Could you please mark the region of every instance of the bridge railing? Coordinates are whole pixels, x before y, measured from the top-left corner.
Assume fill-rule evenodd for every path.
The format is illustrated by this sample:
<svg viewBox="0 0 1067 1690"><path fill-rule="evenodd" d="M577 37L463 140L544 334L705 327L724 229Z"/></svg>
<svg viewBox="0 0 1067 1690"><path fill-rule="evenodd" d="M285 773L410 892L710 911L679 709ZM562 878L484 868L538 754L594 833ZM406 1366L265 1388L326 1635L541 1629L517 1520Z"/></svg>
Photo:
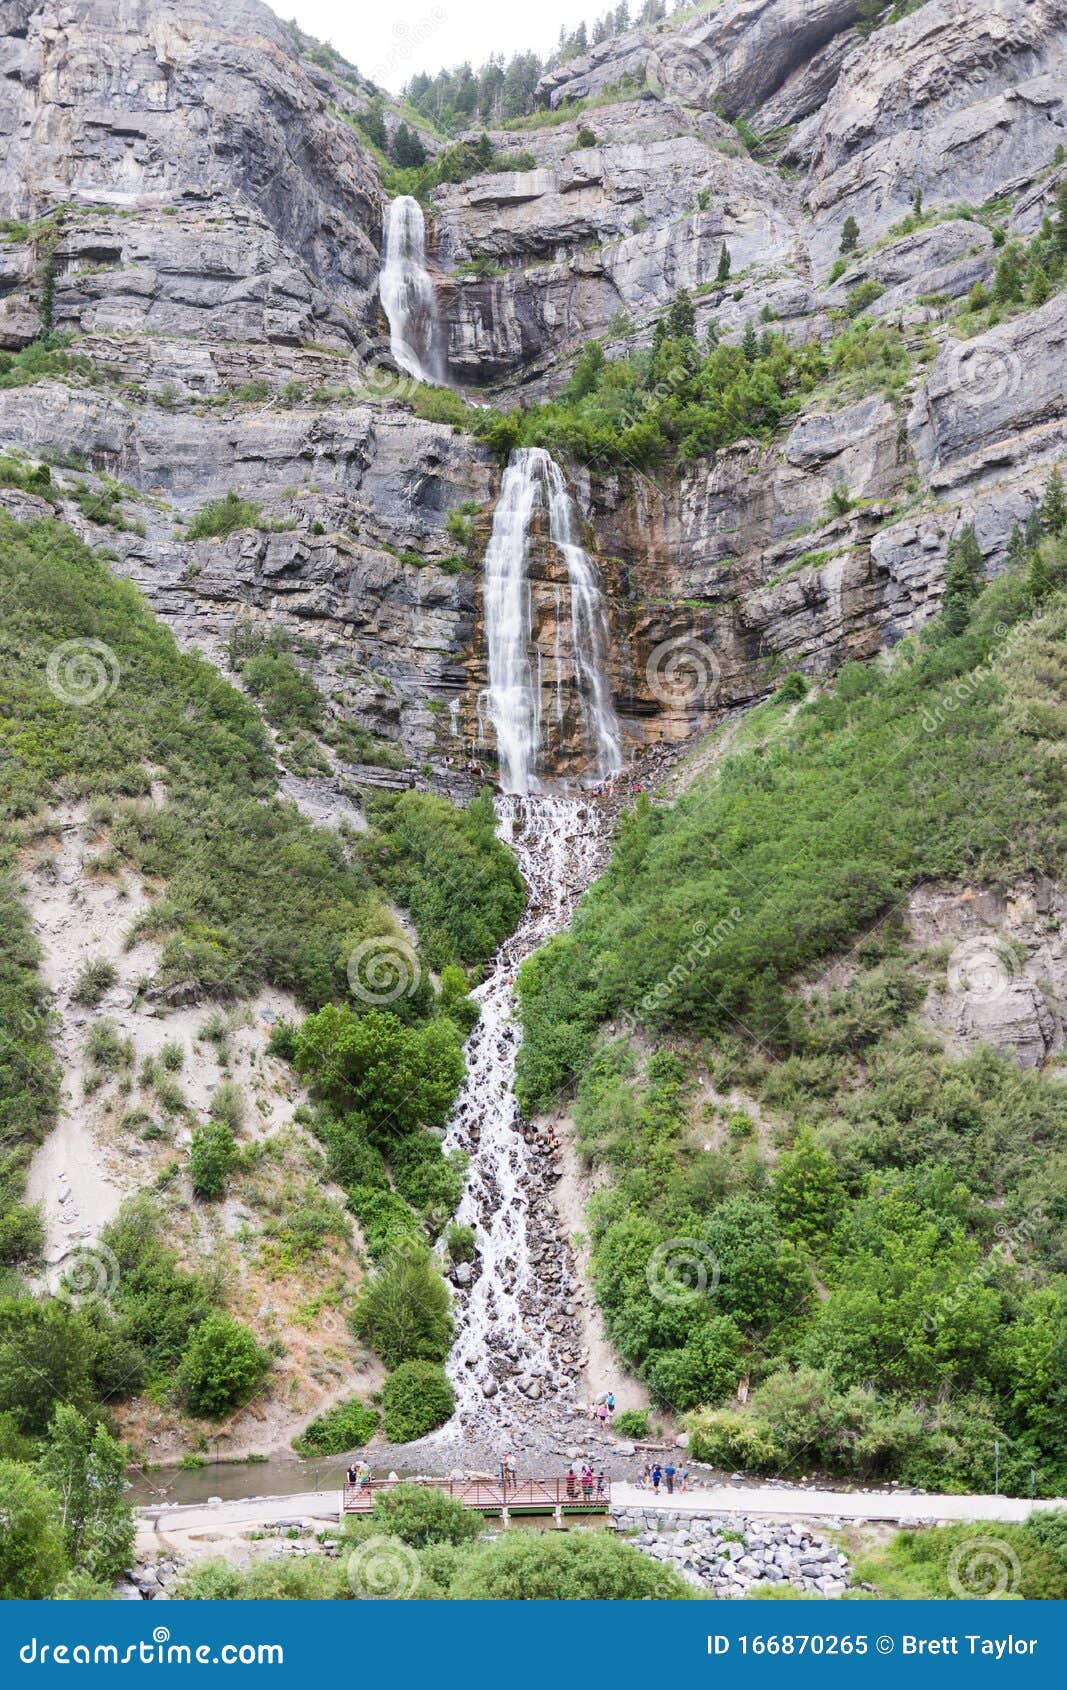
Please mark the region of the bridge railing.
<svg viewBox="0 0 1067 1690"><path fill-rule="evenodd" d="M372 1507L375 1495L395 1489L402 1484L418 1484L437 1490L474 1510L495 1511L504 1508L543 1507L547 1508L588 1506L603 1509L610 1505L610 1481L584 1488L579 1477L570 1482L565 1478L532 1479L511 1483L482 1479L446 1480L417 1479L413 1480L369 1479L363 1486L344 1484L344 1508L346 1512L360 1512Z"/></svg>

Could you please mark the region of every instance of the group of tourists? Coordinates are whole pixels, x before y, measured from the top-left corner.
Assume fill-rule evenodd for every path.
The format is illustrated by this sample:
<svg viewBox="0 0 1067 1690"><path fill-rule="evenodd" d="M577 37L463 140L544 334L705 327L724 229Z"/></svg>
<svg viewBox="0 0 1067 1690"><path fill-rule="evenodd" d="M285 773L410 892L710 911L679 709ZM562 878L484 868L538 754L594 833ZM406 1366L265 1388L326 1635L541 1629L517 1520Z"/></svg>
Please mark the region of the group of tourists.
<svg viewBox="0 0 1067 1690"><path fill-rule="evenodd" d="M580 1476L571 1466L566 1476L566 1490L567 1498L577 1500L580 1494L582 1501L603 1500L607 1495L607 1480L603 1471L595 1472L593 1466L588 1463L581 1470Z"/></svg>
<svg viewBox="0 0 1067 1690"><path fill-rule="evenodd" d="M591 1409L591 1418L598 1420L602 1428L609 1426L613 1423L615 1411L615 1397L613 1391L607 1391L597 1398Z"/></svg>
<svg viewBox="0 0 1067 1690"><path fill-rule="evenodd" d="M371 1468L365 1461L361 1460L355 1463L350 1464L347 1470L347 1482L349 1487L355 1489L359 1495L366 1491L371 1478Z"/></svg>
<svg viewBox="0 0 1067 1690"><path fill-rule="evenodd" d="M672 1458L668 1458L666 1465L646 1459L641 1474L637 1481L638 1488L651 1488L657 1496L660 1491L660 1485L664 1484L668 1495L674 1494L676 1483L680 1493L684 1493L687 1489L689 1475L687 1467L676 1468Z"/></svg>

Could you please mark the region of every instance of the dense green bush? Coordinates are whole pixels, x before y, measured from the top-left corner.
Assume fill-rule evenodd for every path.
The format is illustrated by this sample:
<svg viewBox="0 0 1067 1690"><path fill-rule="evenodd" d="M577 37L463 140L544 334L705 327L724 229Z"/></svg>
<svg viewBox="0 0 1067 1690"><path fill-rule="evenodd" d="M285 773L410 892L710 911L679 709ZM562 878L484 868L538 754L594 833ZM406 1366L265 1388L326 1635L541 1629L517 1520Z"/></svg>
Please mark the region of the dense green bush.
<svg viewBox="0 0 1067 1690"><path fill-rule="evenodd" d="M351 1317L355 1334L374 1347L389 1369L409 1360L443 1361L448 1354L453 1334L450 1294L425 1245L413 1244L389 1256L361 1288Z"/></svg>
<svg viewBox="0 0 1067 1690"><path fill-rule="evenodd" d="M217 1312L209 1315L194 1332L177 1372L176 1383L179 1397L191 1414L217 1420L247 1399L259 1386L268 1368L268 1358L249 1331L224 1313Z"/></svg>
<svg viewBox="0 0 1067 1690"><path fill-rule="evenodd" d="M417 1549L443 1544L464 1545L476 1539L485 1528L482 1519L463 1504L433 1486L406 1484L376 1493L369 1521L358 1524L367 1526L370 1535L382 1534L397 1538Z"/></svg>
<svg viewBox="0 0 1067 1690"><path fill-rule="evenodd" d="M68 1568L58 1501L55 1493L27 1466L19 1462L0 1460L0 1512L4 1525L0 1538L0 1600L38 1600L50 1597Z"/></svg>
<svg viewBox="0 0 1067 1690"><path fill-rule="evenodd" d="M486 790L463 811L435 796L406 792L378 800L371 810L372 828L361 843L361 851L376 880L412 914L427 961L437 970L454 961L469 964L483 962L514 927L523 908L525 893L515 858L496 836L497 820L490 791Z"/></svg>
<svg viewBox="0 0 1067 1690"><path fill-rule="evenodd" d="M236 1157L236 1147L233 1135L229 1127L220 1122L210 1120L196 1126L193 1131L189 1157L189 1173L194 1195L205 1200L217 1199L223 1195Z"/></svg>
<svg viewBox="0 0 1067 1690"><path fill-rule="evenodd" d="M362 1403L358 1398L351 1398L335 1405L310 1422L301 1434L293 1440L293 1447L301 1456L331 1455L362 1447L373 1437L378 1425L378 1416L375 1410Z"/></svg>
<svg viewBox="0 0 1067 1690"><path fill-rule="evenodd" d="M1044 1523L1051 1517L1033 1513L1023 1525L991 1524L979 1533L973 1524L901 1532L883 1549L871 1552L856 1563L855 1576L874 1585L877 1596L909 1600L932 1600L1016 1597L1025 1600L1062 1600L1067 1597L1067 1567L1055 1544L1066 1515L1061 1511L1053 1527Z"/></svg>
<svg viewBox="0 0 1067 1690"><path fill-rule="evenodd" d="M649 1416L646 1410L623 1410L614 1417L613 1428L617 1435L624 1438L642 1440L649 1436Z"/></svg>
<svg viewBox="0 0 1067 1690"><path fill-rule="evenodd" d="M186 539L193 540L226 536L241 529L257 527L260 521L261 513L259 505L240 497L231 490L223 498L207 502L191 520L186 531Z"/></svg>
<svg viewBox="0 0 1067 1690"><path fill-rule="evenodd" d="M393 1010L369 1009L359 1016L346 1006L328 1005L304 1022L296 1039L296 1066L324 1101L343 1112L358 1117L369 1135L397 1141L425 1127L444 1126L463 1077L464 1063L459 1034L450 1019L437 1019L422 1027L407 1027Z"/></svg>
<svg viewBox="0 0 1067 1690"><path fill-rule="evenodd" d="M456 1600L698 1600L700 1593L684 1582L675 1570L657 1563L626 1542L607 1532L537 1533L516 1530L474 1550L461 1565L449 1593Z"/></svg>
<svg viewBox="0 0 1067 1690"><path fill-rule="evenodd" d="M454 1411L455 1401L451 1385L441 1367L430 1361L412 1360L403 1362L390 1373L382 1392L383 1427L386 1437L396 1443L409 1442L421 1437L447 1421Z"/></svg>

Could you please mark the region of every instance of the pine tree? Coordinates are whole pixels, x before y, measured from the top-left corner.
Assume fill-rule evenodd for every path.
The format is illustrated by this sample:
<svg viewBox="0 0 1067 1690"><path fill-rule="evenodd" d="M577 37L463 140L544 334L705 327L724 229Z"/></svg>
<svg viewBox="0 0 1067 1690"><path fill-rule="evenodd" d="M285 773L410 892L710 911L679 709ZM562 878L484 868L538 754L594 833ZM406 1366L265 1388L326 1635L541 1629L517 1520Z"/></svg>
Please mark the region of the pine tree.
<svg viewBox="0 0 1067 1690"><path fill-rule="evenodd" d="M426 151L418 135L408 127L407 123L401 122L394 134L391 151L393 163L401 169L422 167L426 160Z"/></svg>
<svg viewBox="0 0 1067 1690"><path fill-rule="evenodd" d="M1056 213L1054 225L1054 236L1057 249L1060 253L1067 254L1067 176L1061 183L1056 196Z"/></svg>
<svg viewBox="0 0 1067 1690"><path fill-rule="evenodd" d="M731 271L731 256L727 245L724 240L721 250L716 279L719 284L725 283L729 279Z"/></svg>
<svg viewBox="0 0 1067 1690"><path fill-rule="evenodd" d="M962 633L969 622L972 604L981 589L983 558L974 528L970 525L948 546L945 590L941 610L941 620L946 632L955 635Z"/></svg>
<svg viewBox="0 0 1067 1690"><path fill-rule="evenodd" d="M843 226L840 245L840 251L843 256L855 252L858 248L860 236L859 226L855 217L851 214L847 217Z"/></svg>
<svg viewBox="0 0 1067 1690"><path fill-rule="evenodd" d="M1030 306L1037 307L1046 303L1051 294L1051 285L1046 271L1041 261L1037 258L1031 271L1027 295L1027 301Z"/></svg>
<svg viewBox="0 0 1067 1690"><path fill-rule="evenodd" d="M923 192L921 187L915 190L912 208L913 213L916 217L920 217L923 212Z"/></svg>
<svg viewBox="0 0 1067 1690"><path fill-rule="evenodd" d="M747 323L741 343L741 350L746 362L750 365L754 364L759 355L759 340L754 325L751 320Z"/></svg>
<svg viewBox="0 0 1067 1690"><path fill-rule="evenodd" d="M994 288L994 300L1000 304L1013 304L1022 302L1023 276L1023 265L1018 247L1014 243L1005 249L997 266Z"/></svg>
<svg viewBox="0 0 1067 1690"><path fill-rule="evenodd" d="M1047 483L1041 509L1042 530L1047 534L1060 535L1067 532L1067 498L1065 494L1064 479L1058 468L1052 472Z"/></svg>
<svg viewBox="0 0 1067 1690"><path fill-rule="evenodd" d="M670 339L679 339L696 336L696 326L695 311L691 297L686 289L679 287L667 315L667 331Z"/></svg>

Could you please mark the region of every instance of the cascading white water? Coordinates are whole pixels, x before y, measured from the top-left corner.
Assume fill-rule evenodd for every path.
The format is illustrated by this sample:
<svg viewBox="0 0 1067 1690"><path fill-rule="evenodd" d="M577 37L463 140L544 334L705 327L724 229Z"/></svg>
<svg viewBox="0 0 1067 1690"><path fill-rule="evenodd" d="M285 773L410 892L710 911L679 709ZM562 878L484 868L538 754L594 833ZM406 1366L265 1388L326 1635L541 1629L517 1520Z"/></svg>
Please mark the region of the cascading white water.
<svg viewBox="0 0 1067 1690"><path fill-rule="evenodd" d="M498 1415L508 1418L519 1402L567 1401L573 1392L572 1372L560 1358L578 1349L577 1337L558 1319L572 1289L567 1248L559 1236L550 1189L537 1165L539 1156L523 1139L513 1087L519 1037L514 1021L513 982L519 963L569 922L578 898L597 872L604 846L600 812L579 800L545 796L503 796L498 801L501 837L515 848L529 892L527 911L515 932L498 951L485 980L474 992L482 1015L467 1045L467 1076L445 1139L445 1150L461 1149L470 1156L467 1188L455 1220L476 1228L479 1275L457 1310L457 1336L449 1363L461 1426L472 1431Z"/></svg>
<svg viewBox="0 0 1067 1690"><path fill-rule="evenodd" d="M588 773L599 781L622 768L621 732L611 699L607 668L608 626L596 567L580 543L578 512L560 468L543 448L521 448L513 452L504 475L485 561L485 613L488 656L488 708L497 743L503 791L519 795L538 790L537 765L541 739L541 696L539 658L532 643L532 604L527 569L529 540L535 512L547 510L549 539L558 548L566 564L571 602L572 655L592 762Z"/></svg>
<svg viewBox="0 0 1067 1690"><path fill-rule="evenodd" d="M445 366L441 343L441 328L434 287L425 262L425 223L422 209L414 197L398 196L389 205L385 226L384 251L379 283L380 298L390 327L390 348L398 366L417 380L432 384L444 382Z"/></svg>

